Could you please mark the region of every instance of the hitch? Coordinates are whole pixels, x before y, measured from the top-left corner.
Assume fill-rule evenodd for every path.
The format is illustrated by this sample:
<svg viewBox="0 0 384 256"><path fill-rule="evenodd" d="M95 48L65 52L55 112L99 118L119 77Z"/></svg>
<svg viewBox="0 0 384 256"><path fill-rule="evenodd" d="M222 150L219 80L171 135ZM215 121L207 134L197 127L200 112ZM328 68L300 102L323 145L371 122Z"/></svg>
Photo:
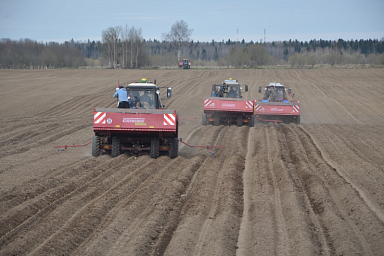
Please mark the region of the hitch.
<svg viewBox="0 0 384 256"><path fill-rule="evenodd" d="M85 144L77 145L68 145L54 146L54 148L60 148L58 151L59 154L60 152L65 150L69 147L79 147L86 146L92 143L92 141L89 142Z"/></svg>
<svg viewBox="0 0 384 256"><path fill-rule="evenodd" d="M215 157L215 153L208 148L226 148L226 146L208 146L210 145L204 146L196 146L190 145L182 141L182 138L177 139L180 140L178 141L188 146L194 148L192 147L196 147L207 148L208 152L214 157Z"/></svg>

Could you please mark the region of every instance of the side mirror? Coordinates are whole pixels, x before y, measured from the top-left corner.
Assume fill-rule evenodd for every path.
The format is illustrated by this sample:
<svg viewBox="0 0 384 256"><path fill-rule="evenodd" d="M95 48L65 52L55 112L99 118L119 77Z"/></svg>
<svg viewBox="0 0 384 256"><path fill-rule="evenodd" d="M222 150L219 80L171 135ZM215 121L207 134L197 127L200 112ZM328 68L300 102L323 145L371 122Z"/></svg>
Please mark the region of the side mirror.
<svg viewBox="0 0 384 256"><path fill-rule="evenodd" d="M261 87L259 87L258 92L261 93Z"/></svg>
<svg viewBox="0 0 384 256"><path fill-rule="evenodd" d="M154 84L156 84L156 79L154 79Z"/></svg>
<svg viewBox="0 0 384 256"><path fill-rule="evenodd" d="M248 92L248 85L245 85L245 92Z"/></svg>
<svg viewBox="0 0 384 256"><path fill-rule="evenodd" d="M165 108L165 105L162 105L162 108Z"/></svg>
<svg viewBox="0 0 384 256"><path fill-rule="evenodd" d="M288 89L289 93L291 93L291 88Z"/></svg>
<svg viewBox="0 0 384 256"><path fill-rule="evenodd" d="M172 88L167 88L167 98L171 98L171 93L172 95L171 89Z"/></svg>

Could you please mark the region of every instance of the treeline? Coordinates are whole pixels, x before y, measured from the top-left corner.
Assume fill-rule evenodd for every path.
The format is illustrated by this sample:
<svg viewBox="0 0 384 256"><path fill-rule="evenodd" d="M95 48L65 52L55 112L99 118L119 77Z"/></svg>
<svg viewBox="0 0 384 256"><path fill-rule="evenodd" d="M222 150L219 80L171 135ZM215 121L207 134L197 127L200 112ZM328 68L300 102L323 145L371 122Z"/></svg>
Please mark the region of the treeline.
<svg viewBox="0 0 384 256"><path fill-rule="evenodd" d="M258 42L237 42L229 40L218 42L214 41L208 42L183 42L177 50L172 43L167 41L151 40L146 41L141 37L142 30L126 26L109 28L102 31L102 41L67 41L61 44L53 42L43 44L29 39L24 39L16 41L5 39L0 39L0 68L77 68L81 66L95 66L113 68L119 67L124 68L159 67L176 67L177 63L178 51L180 51L180 59L187 58L192 59L192 67L201 66L249 67L282 65L301 66L360 64L384 65L384 40L353 40L347 41L340 39L336 41L328 40L312 40L308 42L295 40L262 43Z"/></svg>
<svg viewBox="0 0 384 256"><path fill-rule="evenodd" d="M53 42L45 43L39 43L36 41L28 39L21 39L17 41L6 39L0 39L0 68L7 69L30 69L53 68L77 68L85 65L85 61L83 53L80 49L79 45L72 40L72 42L66 42L63 44Z"/></svg>
<svg viewBox="0 0 384 256"><path fill-rule="evenodd" d="M240 67L252 67L270 65L282 65L301 66L353 64L367 64L384 65L384 40L356 40L344 41L342 38L337 41L327 40L314 40L306 42L295 40L263 43L253 42L246 43L243 39L240 43L230 40L218 42L214 41L210 42L184 42L181 46L181 58L187 58L192 59L192 66L200 63L208 65ZM152 40L146 41L148 55L151 57L151 64L155 66L175 66L174 60L177 55L177 49L172 48L171 42Z"/></svg>
<svg viewBox="0 0 384 256"><path fill-rule="evenodd" d="M357 40L345 41L341 39L336 41L319 40L312 40L308 42L304 42L296 40L292 40L280 42L245 44L244 42L235 44L227 60L236 66L255 66L255 49L258 54L256 65L283 65L300 66L331 65L362 64L384 65L384 40ZM253 45L258 45L256 49ZM265 52L261 55L261 51Z"/></svg>

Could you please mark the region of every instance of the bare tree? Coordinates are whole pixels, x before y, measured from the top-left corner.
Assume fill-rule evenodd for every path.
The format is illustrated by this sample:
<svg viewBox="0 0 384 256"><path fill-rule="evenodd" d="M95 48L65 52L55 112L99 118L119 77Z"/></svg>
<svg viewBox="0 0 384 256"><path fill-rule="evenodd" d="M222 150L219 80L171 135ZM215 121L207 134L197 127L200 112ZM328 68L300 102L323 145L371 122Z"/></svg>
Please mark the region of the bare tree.
<svg viewBox="0 0 384 256"><path fill-rule="evenodd" d="M107 29L102 31L102 40L104 45L105 43L105 53L107 54L109 61L109 66L112 67L110 66L116 67L117 63L117 57L119 49L119 44L118 46L119 38L120 34L122 30L121 26L117 27L111 27ZM112 66L111 63L111 59L112 61Z"/></svg>
<svg viewBox="0 0 384 256"><path fill-rule="evenodd" d="M171 42L172 47L177 48L178 52L178 58L180 58L180 51L183 43L185 42L189 42L190 38L190 34L191 35L193 30L192 29L188 29L188 24L183 20L179 20L181 21L176 21L176 22L172 27L170 32L169 33L165 33L162 35L163 39L163 40Z"/></svg>

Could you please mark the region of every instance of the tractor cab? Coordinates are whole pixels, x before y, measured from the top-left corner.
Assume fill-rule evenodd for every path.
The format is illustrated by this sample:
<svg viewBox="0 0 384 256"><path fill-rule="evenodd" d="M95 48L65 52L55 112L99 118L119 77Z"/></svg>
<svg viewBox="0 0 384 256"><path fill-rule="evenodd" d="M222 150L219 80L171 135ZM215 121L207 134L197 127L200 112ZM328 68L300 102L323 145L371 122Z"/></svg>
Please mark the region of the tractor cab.
<svg viewBox="0 0 384 256"><path fill-rule="evenodd" d="M269 85L265 87L265 91L264 96L262 100L262 102L281 102L288 103L287 90L282 84L278 83L270 83ZM276 92L275 94L275 98L274 99L270 98L271 94L272 87L274 87ZM261 87L259 87L259 93L261 93ZM292 88L289 88L289 93L291 89Z"/></svg>
<svg viewBox="0 0 384 256"><path fill-rule="evenodd" d="M190 69L190 64L191 66L190 61L189 59L183 59L182 64L182 68L185 69Z"/></svg>
<svg viewBox="0 0 384 256"><path fill-rule="evenodd" d="M239 83L235 80L229 79L230 80L226 80L220 85L212 85L212 89L211 94L212 97L234 98L242 98L242 88ZM248 90L248 85L245 85L245 92L249 91Z"/></svg>
<svg viewBox="0 0 384 256"><path fill-rule="evenodd" d="M133 83L129 84L126 88L128 95L128 99L131 109L161 109L165 107L161 101L159 88L156 84L156 82L152 83L147 82L146 79L142 79L142 81L137 83ZM167 88L167 97L170 98L171 96L171 88Z"/></svg>

